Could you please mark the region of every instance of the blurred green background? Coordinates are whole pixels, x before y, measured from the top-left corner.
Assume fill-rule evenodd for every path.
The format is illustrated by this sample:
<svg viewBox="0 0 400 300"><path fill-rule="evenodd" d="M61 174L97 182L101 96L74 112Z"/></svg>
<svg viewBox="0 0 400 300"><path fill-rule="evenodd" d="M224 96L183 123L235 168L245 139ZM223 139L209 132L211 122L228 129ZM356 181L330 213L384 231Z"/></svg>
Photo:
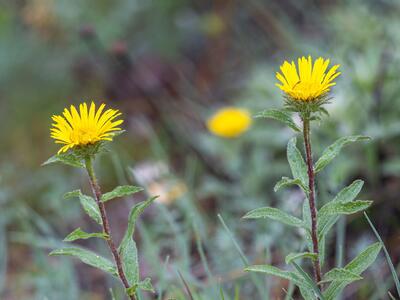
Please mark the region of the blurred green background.
<svg viewBox="0 0 400 300"><path fill-rule="evenodd" d="M319 204L328 201L342 188L356 178L365 180L362 198L375 200L369 213L383 238L395 265L399 265L400 177L400 1L392 0L283 0L279 1L181 0L144 1L134 0L5 0L0 3L0 298L5 300L24 299L111 299L109 287L113 288L117 299L124 299L118 282L106 275L71 258L47 257L48 252L61 244L61 240L76 227L95 230L95 226L82 212L78 201L61 199L64 193L77 188L89 191L84 172L61 166L40 167L41 163L59 150L48 135L52 115L60 113L64 107L86 101L104 102L123 111L127 132L112 144L112 151L97 160L96 165L104 192L119 184L143 185L149 193L164 195L142 218L136 234L139 249L142 274L152 277L158 293L141 295L143 299L188 299L178 271L190 285L196 299L218 299L221 288L227 299L283 299L289 283L275 278L243 273L244 260L253 263L269 262L282 268L285 255L301 248L302 236L277 223L264 221L245 221L240 219L248 210L267 205L281 208L294 214L300 214L303 195L296 189L273 193L273 186L281 177L289 174L285 153L286 144L293 133L276 122L256 119L250 130L236 139L223 139L208 132L204 123L218 108L230 105L246 108L253 114L265 108L282 107L282 97L275 85L275 73L283 60L305 55L322 56L340 64L342 74L333 90L334 101L327 107L331 115L314 128L313 141L316 156L341 135L368 134L374 140L349 146L318 178ZM361 213L340 221L327 246L327 264L331 267L346 263L375 238ZM384 257L380 257L361 280L345 290L342 299L388 299L387 291L393 290L393 281ZM129 208L147 195L141 195L113 201L107 206L114 236L118 241L124 232ZM100 241L90 240L80 243L108 256L107 249Z"/></svg>

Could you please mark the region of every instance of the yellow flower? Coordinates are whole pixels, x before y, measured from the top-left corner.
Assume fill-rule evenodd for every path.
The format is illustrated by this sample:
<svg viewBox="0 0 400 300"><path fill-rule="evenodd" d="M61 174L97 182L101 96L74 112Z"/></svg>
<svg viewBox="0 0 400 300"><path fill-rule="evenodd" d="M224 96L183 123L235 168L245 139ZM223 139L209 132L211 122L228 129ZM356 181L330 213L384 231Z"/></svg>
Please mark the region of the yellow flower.
<svg viewBox="0 0 400 300"><path fill-rule="evenodd" d="M77 146L83 146L95 143L102 140L107 141L111 141L115 131L122 130L117 126L124 122L121 120L114 120L122 114L118 110L108 109L103 113L106 104L101 104L96 112L96 105L92 102L89 109L87 104L85 103L79 105L79 114L75 106L71 105L70 110L65 108L62 115L53 115L52 119L55 123L52 124L53 128L51 128L51 137L55 140L56 143L65 145L58 151L58 154Z"/></svg>
<svg viewBox="0 0 400 300"><path fill-rule="evenodd" d="M247 131L251 124L252 120L250 114L247 110L233 107L227 107L217 111L215 114L208 119L207 124L209 131L218 136L229 138L233 138L238 136Z"/></svg>
<svg viewBox="0 0 400 300"><path fill-rule="evenodd" d="M316 59L313 66L311 56L309 56L307 60L306 57L298 58L298 71L293 61L290 63L286 61L281 65L280 69L282 73L277 72L276 77L282 84L275 84L291 98L298 101L311 101L315 100L329 92L331 86L335 85L334 79L341 74L337 70L340 65L334 65L327 73L326 71L330 61L320 58Z"/></svg>

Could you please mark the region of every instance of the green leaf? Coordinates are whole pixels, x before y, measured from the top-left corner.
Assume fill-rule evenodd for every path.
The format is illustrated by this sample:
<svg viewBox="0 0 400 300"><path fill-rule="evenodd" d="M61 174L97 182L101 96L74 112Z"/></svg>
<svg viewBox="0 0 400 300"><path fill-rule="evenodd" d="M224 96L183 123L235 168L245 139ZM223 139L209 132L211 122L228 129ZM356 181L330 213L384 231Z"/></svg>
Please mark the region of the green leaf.
<svg viewBox="0 0 400 300"><path fill-rule="evenodd" d="M363 279L361 276L348 270L344 268L334 268L325 274L322 280L322 282L341 281L351 282Z"/></svg>
<svg viewBox="0 0 400 300"><path fill-rule="evenodd" d="M301 288L305 289L306 287L307 289L307 285L310 286L313 291L317 297L315 297L316 299L325 300L325 298L318 287L313 280L298 264L293 261L292 260L292 264L295 268L299 275L303 278L305 282L303 282Z"/></svg>
<svg viewBox="0 0 400 300"><path fill-rule="evenodd" d="M68 242L74 241L78 239L86 239L94 237L99 238L106 239L107 237L108 236L104 233L87 233L81 230L81 228L77 228L77 229L70 233L63 241Z"/></svg>
<svg viewBox="0 0 400 300"><path fill-rule="evenodd" d="M317 299L313 290L309 288L304 288L300 287L300 289L299 287L300 293L304 300L315 300Z"/></svg>
<svg viewBox="0 0 400 300"><path fill-rule="evenodd" d="M302 212L304 228L306 229L305 237L306 239L307 247L311 253L313 250L313 245L311 235L311 215L309 203L307 198L303 202Z"/></svg>
<svg viewBox="0 0 400 300"><path fill-rule="evenodd" d="M316 260L317 258L317 254L309 252L304 252L302 253L291 253L286 256L285 260L286 264L290 264L291 262L295 260L304 258L308 258L312 260Z"/></svg>
<svg viewBox="0 0 400 300"><path fill-rule="evenodd" d="M353 214L357 212L362 211L366 209L371 205L373 201L367 200L355 200L357 201L345 202L346 203L340 202L331 202L326 204L319 212L320 216L331 215L339 215L343 214L347 215L349 214Z"/></svg>
<svg viewBox="0 0 400 300"><path fill-rule="evenodd" d="M79 198L80 194L81 196L81 192L78 188L77 190L75 190L65 193L63 196L64 199L68 199L76 197Z"/></svg>
<svg viewBox="0 0 400 300"><path fill-rule="evenodd" d="M287 149L287 157L293 176L294 179L300 179L303 185L306 186L308 185L308 178L307 167L301 154L296 145L296 138L294 137L288 142Z"/></svg>
<svg viewBox="0 0 400 300"><path fill-rule="evenodd" d="M247 267L244 270L247 272L258 272L282 278L291 281L297 285L300 284L300 286L302 281L301 279L296 273L289 271L285 271L270 265L255 265Z"/></svg>
<svg viewBox="0 0 400 300"><path fill-rule="evenodd" d="M314 167L315 173L317 173L320 171L327 165L338 155L342 148L344 146L352 142L367 140L371 139L370 138L366 136L356 135L358 136L353 136L343 137L339 139L334 143L325 149L322 155L318 161L316 163Z"/></svg>
<svg viewBox="0 0 400 300"><path fill-rule="evenodd" d="M326 204L320 209L318 221L318 233L320 237L326 235L332 226L336 223L339 218L339 215L329 215L322 213L326 209L323 207L328 206L333 204L330 203L337 203L335 202L345 203L353 201L357 196L361 190L364 183L362 180L355 180L352 184L346 187L339 192L334 199Z"/></svg>
<svg viewBox="0 0 400 300"><path fill-rule="evenodd" d="M101 225L102 224L102 220L99 208L96 202L93 197L87 195L81 194L83 193L79 190L75 190L67 193L64 195L64 199L66 199L74 197L78 197L80 201L81 205L86 213L95 221L99 224Z"/></svg>
<svg viewBox="0 0 400 300"><path fill-rule="evenodd" d="M118 197L122 197L130 195L138 192L143 191L143 188L129 185L125 185L123 186L119 186L117 187L113 190L111 192L105 193L102 195L101 200L103 202L105 202Z"/></svg>
<svg viewBox="0 0 400 300"><path fill-rule="evenodd" d="M368 247L363 251L354 259L348 264L343 268L357 275L360 275L374 262L382 247L379 242L373 244ZM325 297L330 300L335 298L349 283L349 282L338 280L334 280L325 291L324 294Z"/></svg>
<svg viewBox="0 0 400 300"><path fill-rule="evenodd" d="M149 291L153 293L155 292L155 291L152 285L151 280L150 278L146 278L146 279L133 285L127 289L126 290L127 295L131 296L136 295L136 292L138 288L142 290Z"/></svg>
<svg viewBox="0 0 400 300"><path fill-rule="evenodd" d="M282 177L282 179L278 182L277 183L274 188L274 192L276 192L283 187L292 186L290 185L295 185L299 186L307 195L309 192L309 190L307 186L303 185L303 184L299 178L293 179L286 177Z"/></svg>
<svg viewBox="0 0 400 300"><path fill-rule="evenodd" d="M137 249L135 241L131 238L125 241L124 244L121 244L120 253L124 272L128 281L129 285L133 285L138 283L139 279L139 269L138 256Z"/></svg>
<svg viewBox="0 0 400 300"><path fill-rule="evenodd" d="M301 130L293 120L291 114L283 110L272 109L268 110L265 110L259 113L254 117L259 118L271 118L282 122L292 129L297 132L301 132Z"/></svg>
<svg viewBox="0 0 400 300"><path fill-rule="evenodd" d="M58 154L51 157L41 165L43 166L55 163L62 163L71 166L75 167L84 168L85 166L81 158L77 156L72 152L67 152L69 153Z"/></svg>
<svg viewBox="0 0 400 300"><path fill-rule="evenodd" d="M326 237L324 236L318 240L319 250L319 257L321 268L324 264L325 262L325 258L326 250L325 252L326 244Z"/></svg>
<svg viewBox="0 0 400 300"><path fill-rule="evenodd" d="M146 200L135 205L132 209L129 216L128 222L128 226L123 238L118 249L121 256L123 268L128 281L130 285L138 284L139 278L139 271L138 258L136 246L135 242L133 239L133 237L136 221L138 217L157 197L153 197Z"/></svg>
<svg viewBox="0 0 400 300"><path fill-rule="evenodd" d="M61 256L59 255L73 256L79 258L83 262L89 265L102 270L113 275L114 276L118 276L116 266L115 268L114 264L104 257L100 256L93 252L85 249L79 248L74 248L63 248L52 251L49 255L52 256Z"/></svg>
<svg viewBox="0 0 400 300"><path fill-rule="evenodd" d="M155 292L155 291L152 285L151 280L150 278L145 278L144 280L138 283L138 288L142 290L149 291L153 293Z"/></svg>
<svg viewBox="0 0 400 300"><path fill-rule="evenodd" d="M276 208L268 207L264 207L262 208L255 209L247 213L243 218L248 219L269 218L273 220L279 221L290 226L300 227L304 226L302 220L291 215Z"/></svg>

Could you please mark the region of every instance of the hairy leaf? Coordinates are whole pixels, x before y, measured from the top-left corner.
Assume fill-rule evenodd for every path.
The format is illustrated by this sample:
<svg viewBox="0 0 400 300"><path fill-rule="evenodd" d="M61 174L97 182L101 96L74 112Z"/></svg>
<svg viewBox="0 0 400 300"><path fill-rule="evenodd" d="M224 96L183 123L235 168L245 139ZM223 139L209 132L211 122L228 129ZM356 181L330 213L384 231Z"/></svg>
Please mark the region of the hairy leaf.
<svg viewBox="0 0 400 300"><path fill-rule="evenodd" d="M354 259L348 264L343 268L357 275L360 275L374 262L382 247L379 242L373 244L368 247L363 251ZM335 298L350 282L338 280L334 280L324 292L325 297L330 300Z"/></svg>
<svg viewBox="0 0 400 300"><path fill-rule="evenodd" d="M303 202L302 212L304 228L306 229L305 237L307 245L307 247L311 253L313 251L313 247L311 235L311 216L309 203L307 198Z"/></svg>
<svg viewBox="0 0 400 300"><path fill-rule="evenodd" d="M103 202L105 202L118 197L122 197L126 196L139 192L143 190L141 187L138 187L129 185L125 185L123 186L119 186L117 187L113 190L111 192L105 193L102 195L101 200Z"/></svg>
<svg viewBox="0 0 400 300"><path fill-rule="evenodd" d="M322 282L341 281L351 282L363 279L361 276L348 270L345 268L334 268L325 274L322 280Z"/></svg>
<svg viewBox="0 0 400 300"><path fill-rule="evenodd" d="M102 220L99 208L94 198L90 196L82 194L83 193L79 190L76 190L69 192L64 195L64 199L66 199L74 197L78 197L80 201L81 205L86 213L95 221L99 224L101 225L102 224Z"/></svg>
<svg viewBox="0 0 400 300"><path fill-rule="evenodd" d="M301 130L299 126L294 122L290 113L283 110L271 109L269 110L265 110L259 113L254 117L259 118L271 118L282 122L292 129L297 132L301 132Z"/></svg>
<svg viewBox="0 0 400 300"><path fill-rule="evenodd" d="M317 254L309 252L303 252L301 253L291 253L286 256L285 260L286 264L290 264L291 262L295 260L304 258L308 258L312 260L316 260L317 258Z"/></svg>
<svg viewBox="0 0 400 300"><path fill-rule="evenodd" d="M333 201L325 205L320 211L320 215L321 217L327 215L339 215L343 214L347 215L349 214L353 214L357 212L362 211L369 207L371 205L373 201L365 200L355 200L357 201L345 202L347 203L339 202L333 202Z"/></svg>
<svg viewBox="0 0 400 300"><path fill-rule="evenodd" d="M276 208L268 207L264 207L262 208L255 209L247 213L243 218L248 219L269 218L273 220L279 221L290 226L300 227L304 226L302 220L291 215Z"/></svg>
<svg viewBox="0 0 400 300"><path fill-rule="evenodd" d="M352 184L346 187L339 192L334 199L326 204L320 209L318 223L318 233L320 237L326 235L332 226L336 223L339 218L339 215L327 215L322 212L326 209L323 207L328 206L333 204L330 203L347 203L353 201L357 196L361 190L364 183L362 180L355 180Z"/></svg>
<svg viewBox="0 0 400 300"><path fill-rule="evenodd" d="M318 161L316 163L314 167L315 173L317 173L320 171L334 159L339 153L343 147L344 146L352 142L367 140L371 139L370 138L366 136L356 135L357 136L353 136L343 137L339 139L334 143L325 149L322 155Z"/></svg>
<svg viewBox="0 0 400 300"><path fill-rule="evenodd" d="M150 278L146 278L146 279L140 282L136 283L127 289L126 288L126 293L130 296L132 296L136 294L137 289L139 289L152 292L153 294L155 291L152 285L151 280Z"/></svg>
<svg viewBox="0 0 400 300"><path fill-rule="evenodd" d="M118 276L116 266L115 268L114 264L104 257L100 256L93 252L85 249L79 248L74 248L63 248L52 251L49 255L52 256L58 256L63 255L70 256L74 256L78 258L83 262L89 265L102 270L111 274L114 276Z"/></svg>
<svg viewBox="0 0 400 300"><path fill-rule="evenodd" d="M133 237L136 221L139 215L143 212L145 208L149 206L157 197L153 197L146 200L135 205L132 209L129 216L127 229L119 247L119 252L121 256L123 268L130 286L131 285L137 284L139 280L139 270L137 250L135 240L134 242Z"/></svg>
<svg viewBox="0 0 400 300"><path fill-rule="evenodd" d="M316 297L316 299L325 300L325 298L318 287L313 280L298 264L293 261L292 260L292 264L295 268L297 272L303 279L302 285L300 287L303 289L307 288L308 285L312 290Z"/></svg>
<svg viewBox="0 0 400 300"><path fill-rule="evenodd" d="M296 273L289 271L285 271L270 265L254 265L245 268L245 271L256 272L267 273L265 274L276 276L291 281L296 284L301 284L302 280Z"/></svg>
<svg viewBox="0 0 400 300"><path fill-rule="evenodd" d="M63 241L68 242L74 241L78 239L86 239L94 237L99 238L106 239L107 237L108 236L104 233L87 233L81 230L81 228L77 228L77 229L70 233Z"/></svg>
<svg viewBox="0 0 400 300"><path fill-rule="evenodd" d="M55 163L60 163L71 166L75 167L84 168L85 166L81 158L73 154L73 152L67 152L69 153L58 154L51 157L41 165L43 166Z"/></svg>
<svg viewBox="0 0 400 300"><path fill-rule="evenodd" d="M150 278L145 278L144 280L138 283L138 288L143 289L141 290L149 291L154 293L155 291L152 285L151 280Z"/></svg>
<svg viewBox="0 0 400 300"><path fill-rule="evenodd" d="M308 180L307 167L302 156L300 151L299 150L296 145L296 138L294 137L288 142L287 149L287 157L292 173L294 179L300 179L303 185L306 186L308 185Z"/></svg>
<svg viewBox="0 0 400 300"><path fill-rule="evenodd" d="M309 192L309 190L307 186L303 184L299 178L295 179L293 179L286 177L282 177L282 179L275 185L274 190L276 192L283 187L292 186L290 185L295 185L299 186L307 195Z"/></svg>
<svg viewBox="0 0 400 300"><path fill-rule="evenodd" d="M139 269L138 256L137 249L135 241L131 238L125 241L124 244L121 244L120 253L121 256L123 269L126 276L127 280L130 285L137 284L140 278L139 277Z"/></svg>

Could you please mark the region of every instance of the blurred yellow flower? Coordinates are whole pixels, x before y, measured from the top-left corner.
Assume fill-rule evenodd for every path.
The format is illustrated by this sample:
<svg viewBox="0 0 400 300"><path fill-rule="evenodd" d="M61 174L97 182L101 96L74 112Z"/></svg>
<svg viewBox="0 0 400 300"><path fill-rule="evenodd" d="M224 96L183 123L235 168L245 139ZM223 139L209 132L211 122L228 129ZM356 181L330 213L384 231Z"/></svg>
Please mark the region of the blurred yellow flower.
<svg viewBox="0 0 400 300"><path fill-rule="evenodd" d="M333 80L342 73L336 71L340 65L334 65L326 74L326 71L330 61L320 58L316 59L313 66L311 55L307 58L303 57L298 59L298 71L293 61L290 63L286 61L281 65L280 69L282 73L277 72L276 77L281 83L275 84L291 98L298 101L311 101L316 100L325 95L330 89L330 87L336 84Z"/></svg>
<svg viewBox="0 0 400 300"><path fill-rule="evenodd" d="M227 107L219 110L212 116L208 119L207 124L209 131L218 136L226 138L233 138L238 136L242 134L247 131L251 124L252 120L249 111L233 107Z"/></svg>
<svg viewBox="0 0 400 300"><path fill-rule="evenodd" d="M61 144L65 144L58 152L58 154L77 146L83 146L95 143L102 140L111 141L115 131L122 130L117 126L124 122L121 120L114 120L122 114L117 110L109 109L104 112L105 104L101 104L96 112L96 105L92 102L89 109L87 104L85 103L79 105L79 114L75 106L71 105L70 110L64 108L63 115L53 115L52 119L55 123L52 124L53 128L51 128L51 137L55 139L55 143Z"/></svg>

